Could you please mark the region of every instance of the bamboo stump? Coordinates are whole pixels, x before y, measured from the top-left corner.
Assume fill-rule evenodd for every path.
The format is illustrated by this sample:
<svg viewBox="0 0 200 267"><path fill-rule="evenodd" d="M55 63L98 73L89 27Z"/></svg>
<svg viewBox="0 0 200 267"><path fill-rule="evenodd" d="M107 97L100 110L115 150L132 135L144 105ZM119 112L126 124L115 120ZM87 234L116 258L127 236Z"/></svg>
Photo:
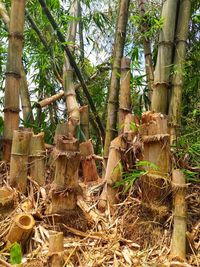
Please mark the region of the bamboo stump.
<svg viewBox="0 0 200 267"><path fill-rule="evenodd" d="M32 215L27 214L23 213L24 214L18 214L14 217L13 222L11 226L7 236L6 239L8 245L17 242L23 246L24 246L26 242L28 239L29 238L34 226L35 226L35 221Z"/></svg>
<svg viewBox="0 0 200 267"><path fill-rule="evenodd" d="M79 108L80 112L80 123L81 129L83 132L86 140L90 139L89 138L89 111L88 106L83 106Z"/></svg>
<svg viewBox="0 0 200 267"><path fill-rule="evenodd" d="M80 151L82 159L81 161L83 173L84 182L86 183L88 182L97 181L99 177L97 171L95 160L93 156L94 156L94 152L93 145L90 139L87 141L80 144Z"/></svg>
<svg viewBox="0 0 200 267"><path fill-rule="evenodd" d="M32 133L30 129L25 129L15 130L13 134L13 140L11 153L10 174L10 184L14 187L16 188L23 193L25 193L27 184L27 177L28 159L30 143Z"/></svg>
<svg viewBox="0 0 200 267"><path fill-rule="evenodd" d="M38 184L40 186L44 186L45 182L45 151L44 134L43 132L36 135L32 135L30 145L30 175L34 181L35 180Z"/></svg>
<svg viewBox="0 0 200 267"><path fill-rule="evenodd" d="M48 262L48 266L51 267L62 267L64 263L63 252L64 254L64 244L63 233L61 232L56 232L52 234L50 234L49 239L49 245Z"/></svg>
<svg viewBox="0 0 200 267"><path fill-rule="evenodd" d="M186 190L187 188L184 175L179 169L175 169L177 170L173 170L172 177L172 184L174 200L174 225L172 237L171 249L171 253L170 258L175 259L182 261L184 261L186 257L186 240L187 222L186 199L185 201L186 194Z"/></svg>
<svg viewBox="0 0 200 267"><path fill-rule="evenodd" d="M145 209L149 210L151 214L159 220L166 216L167 209L167 205L166 198L169 193L169 176L171 166L170 161L170 139L168 123L167 117L159 113L147 112L142 115L142 123L140 130L142 138L144 145L144 153L143 160L150 162L154 164L158 167L158 171L150 167L144 167L146 171L148 171L147 175L143 176L141 180L142 201Z"/></svg>
<svg viewBox="0 0 200 267"><path fill-rule="evenodd" d="M5 215L12 211L15 205L15 199L16 197L15 192L9 187L5 186L1 188L0 189L0 214L4 216Z"/></svg>
<svg viewBox="0 0 200 267"><path fill-rule="evenodd" d="M121 181L122 177L121 154L124 153L126 147L126 143L124 137L121 135L117 137L111 142L108 160L106 171L105 178L106 183L102 192L98 206L99 210L104 211L106 211L105 210L108 204L112 210L113 209L113 205L117 203L117 199L116 195L118 190L117 188L113 188L116 182Z"/></svg>

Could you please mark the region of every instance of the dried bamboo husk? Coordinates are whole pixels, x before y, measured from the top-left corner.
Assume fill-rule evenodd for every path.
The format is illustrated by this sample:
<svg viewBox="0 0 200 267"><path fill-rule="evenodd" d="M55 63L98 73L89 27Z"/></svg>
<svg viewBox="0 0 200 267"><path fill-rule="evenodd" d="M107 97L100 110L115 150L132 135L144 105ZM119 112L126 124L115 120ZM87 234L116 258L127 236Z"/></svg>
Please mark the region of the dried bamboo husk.
<svg viewBox="0 0 200 267"><path fill-rule="evenodd" d="M7 63L6 70L5 93L4 116L4 134L3 157L5 161L9 161L11 152L13 133L14 130L18 129L19 125L19 94L21 74L21 63L23 40L24 21L25 5L25 0L20 1L16 0L13 0L11 4L11 11L9 27L9 42Z"/></svg>
<svg viewBox="0 0 200 267"><path fill-rule="evenodd" d="M186 190L187 188L185 178L183 173L178 169L174 170L173 169L172 178L172 187L173 191L174 207L174 224L172 237L171 244L171 248L170 257L173 259L177 259L182 261L185 260L186 256L186 242L187 220L187 211L186 198L185 200L186 194Z"/></svg>
<svg viewBox="0 0 200 267"><path fill-rule="evenodd" d="M88 140L89 138L89 111L88 106L83 106L79 108L80 112L80 123L81 129L83 132L85 136L85 139Z"/></svg>
<svg viewBox="0 0 200 267"><path fill-rule="evenodd" d="M170 156L170 139L168 123L167 117L159 113L147 112L142 115L142 123L140 130L142 136L142 140L144 144L143 160L150 162L156 165L160 169L158 170L153 169L150 167L143 168L148 171L148 174L142 177L141 182L142 200L145 206L151 206L155 208L156 206L160 207L166 204L166 197L169 193L169 176L171 167Z"/></svg>
<svg viewBox="0 0 200 267"><path fill-rule="evenodd" d="M174 38L176 18L176 13L178 0L166 0L163 4L162 12L161 16L163 19L163 25L160 32L158 52L157 59L154 76L154 81L152 99L152 104L151 109L156 112L160 112L167 115L168 107L168 98L169 82L172 63L172 58L174 42Z"/></svg>
<svg viewBox="0 0 200 267"><path fill-rule="evenodd" d="M131 76L130 69L130 59L128 58L123 57L121 61L121 81L119 99L119 108L118 119L119 133L122 133L123 131L124 125L124 121L127 114L130 113L131 109L131 104L130 85L130 80Z"/></svg>
<svg viewBox="0 0 200 267"><path fill-rule="evenodd" d="M99 177L97 171L95 160L93 156L94 156L94 152L93 145L91 140L87 140L89 141L83 142L80 144L81 162L83 174L84 181L85 183L95 181L97 181Z"/></svg>
<svg viewBox="0 0 200 267"><path fill-rule="evenodd" d="M118 189L112 187L114 186L116 182L120 181L122 178L121 154L122 152L123 154L126 147L126 143L124 138L121 134L120 136L116 137L111 143L110 149L107 166L106 170L105 179L106 183L102 192L98 206L98 208L102 211L106 210L107 204L112 208L113 205L117 203L116 192L117 194Z"/></svg>
<svg viewBox="0 0 200 267"><path fill-rule="evenodd" d="M35 225L35 221L32 215L23 213L21 214L17 214L14 218L7 236L6 235L6 240L8 245L11 244L15 242L17 242L23 246L25 245Z"/></svg>
<svg viewBox="0 0 200 267"><path fill-rule="evenodd" d="M28 159L29 152L30 146L30 142L32 134L32 130L24 128L19 130L15 130L13 134L13 139L11 155L10 172L10 184L14 187L18 189L20 191L24 193L26 191L27 179Z"/></svg>
<svg viewBox="0 0 200 267"><path fill-rule="evenodd" d="M45 155L46 149L45 151L44 133L42 132L36 135L32 135L30 145L30 157L29 155L30 161L30 174L31 178L37 182L40 186L44 186L45 182Z"/></svg>
<svg viewBox="0 0 200 267"><path fill-rule="evenodd" d="M1 215L5 215L13 210L15 203L16 195L12 188L11 188L7 186L4 186L0 188L0 213Z"/></svg>
<svg viewBox="0 0 200 267"><path fill-rule="evenodd" d="M48 266L57 267L63 267L64 261L63 255L64 253L64 242L63 233L61 232L57 232L50 234L49 239L49 245L48 262Z"/></svg>

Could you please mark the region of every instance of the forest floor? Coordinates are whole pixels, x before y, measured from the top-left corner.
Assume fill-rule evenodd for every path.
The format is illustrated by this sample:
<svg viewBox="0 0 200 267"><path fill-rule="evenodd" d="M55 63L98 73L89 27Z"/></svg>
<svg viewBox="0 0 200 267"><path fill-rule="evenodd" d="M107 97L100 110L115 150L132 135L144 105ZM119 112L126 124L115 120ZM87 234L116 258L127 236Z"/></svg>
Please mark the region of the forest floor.
<svg viewBox="0 0 200 267"><path fill-rule="evenodd" d="M82 188L82 194L78 198L78 206L88 214L88 219L91 223L89 228L86 232L77 225L82 222L77 218L76 229L72 226L64 225L65 232L64 245L64 254L65 266L95 267L99 266L112 266L116 267L125 266L134 266L138 267L149 266L161 267L174 266L200 266L200 184L189 184L187 192L188 217L187 222L188 226L187 239L187 261L180 263L175 260L170 260L170 244L173 222L172 211L168 212L162 225L159 225L152 221L148 221L147 219L141 220L141 210L140 191L139 187L136 183L127 195L119 194L119 202L116 206L114 215L108 210L102 214L97 208L100 193L102 189L103 183L89 184L80 183ZM49 224L49 218L44 211L48 204L48 192L50 187L51 175L51 171L47 170L47 177L48 182L45 188L40 187L33 181L29 177L28 192L27 196L17 193L15 208L5 216L1 218L0 225L0 258L9 263L9 250L5 248L5 238L9 230L12 219L16 213L24 212L32 214L36 222L33 233L26 245L23 257L23 265L18 266L30 266L34 267L47 266L48 250L48 240L50 231L57 230L53 223ZM8 167L2 163L1 166L1 185L6 184L8 176Z"/></svg>

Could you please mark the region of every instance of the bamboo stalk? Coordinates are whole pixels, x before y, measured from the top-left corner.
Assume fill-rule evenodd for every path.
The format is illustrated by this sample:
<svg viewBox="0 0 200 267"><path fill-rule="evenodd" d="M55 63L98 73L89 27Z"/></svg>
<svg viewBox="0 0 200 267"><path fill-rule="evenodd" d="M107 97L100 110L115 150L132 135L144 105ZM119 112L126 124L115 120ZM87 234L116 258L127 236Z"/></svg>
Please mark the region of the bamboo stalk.
<svg viewBox="0 0 200 267"><path fill-rule="evenodd" d="M13 135L14 130L18 129L19 125L19 94L21 74L21 64L23 40L24 20L25 4L25 0L20 1L16 0L13 0L11 6L11 14L9 28L9 39L8 56L6 70L5 96L4 115L4 133L3 157L5 161L9 161L10 157L11 150L11 146Z"/></svg>
<svg viewBox="0 0 200 267"><path fill-rule="evenodd" d="M161 16L163 19L163 25L160 32L158 52L156 65L154 77L154 81L152 99L152 104L151 109L156 112L160 112L167 115L168 107L168 94L169 86L172 61L172 57L174 42L174 38L176 18L176 13L178 0L166 0L163 4L162 12Z"/></svg>
<svg viewBox="0 0 200 267"><path fill-rule="evenodd" d="M127 114L130 113L131 109L131 104L130 85L130 80L131 76L130 69L130 59L128 58L123 57L121 61L121 82L119 100L119 108L118 119L119 133L122 133L123 131L124 125L124 121Z"/></svg>
<svg viewBox="0 0 200 267"><path fill-rule="evenodd" d="M3 4L0 0L0 15L2 18L8 30L9 27L10 19L7 13L4 3Z"/></svg>
<svg viewBox="0 0 200 267"><path fill-rule="evenodd" d="M107 109L107 113L106 134L104 148L104 154L105 158L107 158L109 153L109 147L111 142L115 137L117 134L117 128L116 130L117 122L118 100L119 91L120 83L120 78L121 58L123 57L123 53L126 35L126 29L128 18L128 13L130 0L119 0L119 5L117 22L116 26L115 41L113 57L113 62L111 80L109 92L109 96Z"/></svg>
<svg viewBox="0 0 200 267"><path fill-rule="evenodd" d="M44 186L45 182L45 150L44 133L42 132L36 135L32 135L30 143L30 156L29 154L30 162L30 174L31 178L37 182L40 186Z"/></svg>
<svg viewBox="0 0 200 267"><path fill-rule="evenodd" d="M176 42L174 60L174 66L175 70L173 75L172 82L171 97L169 107L169 115L171 123L171 141L173 144L176 139L176 133L180 125L182 95L184 75L184 68L186 52L188 32L189 28L189 24L191 7L191 0L181 0L180 3L176 33L175 40Z"/></svg>
<svg viewBox="0 0 200 267"><path fill-rule="evenodd" d="M177 170L173 170L172 177L172 184L174 200L174 224L172 237L171 244L171 248L170 257L173 259L177 259L181 261L185 260L186 256L186 240L187 222L186 199L185 201L186 193L186 188L187 188L184 175L179 169L175 169Z"/></svg>
<svg viewBox="0 0 200 267"><path fill-rule="evenodd" d="M20 191L24 193L26 191L27 179L28 158L29 152L29 148L32 132L30 129L22 128L23 129L16 130L14 131L11 155L10 172L10 184L14 187L18 189Z"/></svg>
<svg viewBox="0 0 200 267"><path fill-rule="evenodd" d="M11 226L7 236L6 237L7 245L12 244L15 242L17 242L23 246L25 245L28 239L29 238L34 226L35 226L35 221L32 215L23 213L21 214L17 214L14 218Z"/></svg>
<svg viewBox="0 0 200 267"><path fill-rule="evenodd" d="M89 138L89 113L88 106L83 106L79 108L80 112L80 125L81 129L83 132L85 136L85 139L88 140Z"/></svg>
<svg viewBox="0 0 200 267"><path fill-rule="evenodd" d="M49 266L56 267L63 267L64 261L63 255L64 253L64 242L63 233L61 232L56 232L52 234L50 234L49 239L49 245L48 262Z"/></svg>

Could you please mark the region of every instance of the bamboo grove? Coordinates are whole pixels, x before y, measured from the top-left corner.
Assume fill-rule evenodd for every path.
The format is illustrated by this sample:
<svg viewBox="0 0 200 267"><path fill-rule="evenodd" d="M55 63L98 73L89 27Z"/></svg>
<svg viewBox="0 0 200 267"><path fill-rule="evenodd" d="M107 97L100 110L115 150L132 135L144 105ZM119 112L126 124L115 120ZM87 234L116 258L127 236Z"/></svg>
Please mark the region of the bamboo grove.
<svg viewBox="0 0 200 267"><path fill-rule="evenodd" d="M198 1L184 0L147 1L143 0L120 0L112 1L74 0L68 1L52 0L48 1L2 0L0 4L0 72L1 98L0 129L2 136L0 174L0 214L2 219L0 223L0 266L7 266L99 266L199 266L200 254L199 237L200 233L199 182L200 167L199 162L200 154L199 123L200 119L199 92L199 37L200 5Z"/></svg>

